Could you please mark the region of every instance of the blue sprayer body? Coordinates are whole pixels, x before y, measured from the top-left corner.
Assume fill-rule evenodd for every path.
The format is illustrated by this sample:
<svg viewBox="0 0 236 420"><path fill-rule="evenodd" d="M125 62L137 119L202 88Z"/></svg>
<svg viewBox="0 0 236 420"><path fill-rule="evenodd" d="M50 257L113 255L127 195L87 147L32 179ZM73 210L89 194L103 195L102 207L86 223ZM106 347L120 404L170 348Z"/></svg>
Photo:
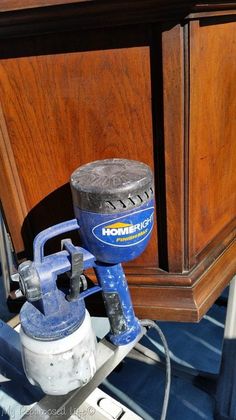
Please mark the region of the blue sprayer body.
<svg viewBox="0 0 236 420"><path fill-rule="evenodd" d="M121 263L132 260L140 255L147 246L153 228L154 218L154 207L153 188L148 186L143 181L144 175L139 183L139 192L131 195L126 188L134 189L133 185L124 188L127 200L122 197L118 200L122 206L121 210L110 195L99 204L97 198L99 194L98 187L94 190L88 191L83 187L78 192L78 177L76 172L76 186L72 179L72 189L75 215L75 219L56 225L40 233L34 241L34 261L31 265L31 271L35 273L36 295L33 286L31 296L21 310L21 320L24 331L30 336L40 340L53 340L62 338L72 333L83 321L85 314L84 297L101 290L111 327L109 338L116 345L124 345L134 340L140 332L141 328L139 322L135 316L131 299L125 275ZM56 280L59 274L71 272L73 281L73 266L78 264L79 258L82 262L82 271L93 267L98 280L98 285L76 295L70 301L65 293L57 288ZM83 247L75 247L69 240L65 241L63 250L49 256L44 256L44 244L50 238L78 228ZM117 160L112 159L111 168L125 162L125 167L133 161ZM82 171L82 178L80 173L80 179L88 180ZM117 185L110 172L109 176L113 183ZM94 178L94 167L92 163L92 175ZM133 173L129 174L129 179L133 177ZM97 203L96 208L93 202ZM122 175L124 180L124 171Z"/></svg>
<svg viewBox="0 0 236 420"><path fill-rule="evenodd" d="M106 263L115 264L130 261L138 257L145 249L150 238L150 234L152 230L154 221L154 205L153 199L140 206L135 212L133 209L121 213L109 214L104 214L85 211L75 207L74 210L80 225L80 234L84 247L95 255L97 260Z"/></svg>

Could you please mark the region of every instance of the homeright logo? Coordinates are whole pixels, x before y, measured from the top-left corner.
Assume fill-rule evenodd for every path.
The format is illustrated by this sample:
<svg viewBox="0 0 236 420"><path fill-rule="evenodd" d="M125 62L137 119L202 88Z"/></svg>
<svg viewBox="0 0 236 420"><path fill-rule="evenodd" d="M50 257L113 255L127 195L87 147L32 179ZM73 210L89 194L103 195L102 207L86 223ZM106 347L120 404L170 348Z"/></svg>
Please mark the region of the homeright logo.
<svg viewBox="0 0 236 420"><path fill-rule="evenodd" d="M149 235L151 231L153 226L154 216L154 207L149 208L130 214L117 219L109 220L111 221L99 225L94 228L93 231L94 236L99 240L104 243L115 246L128 246L133 245L142 241Z"/></svg>

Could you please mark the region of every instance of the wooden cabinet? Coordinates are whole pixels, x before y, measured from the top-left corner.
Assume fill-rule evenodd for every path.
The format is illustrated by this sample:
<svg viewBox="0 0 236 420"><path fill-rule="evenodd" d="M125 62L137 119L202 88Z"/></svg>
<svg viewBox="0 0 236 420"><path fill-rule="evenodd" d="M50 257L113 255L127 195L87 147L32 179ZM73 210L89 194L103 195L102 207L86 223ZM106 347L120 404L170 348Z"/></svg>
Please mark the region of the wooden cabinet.
<svg viewBox="0 0 236 420"><path fill-rule="evenodd" d="M24 1L8 0L0 4L0 183L1 199L16 250L29 255L34 235L48 226L73 217L72 203L68 181L73 170L84 163L99 159L115 157L136 159L151 165L155 173L156 193L156 223L150 246L140 258L125 267L137 315L170 320L196 321L201 318L236 272L235 216L236 206L236 2L206 3L163 1L92 2L83 0Z"/></svg>

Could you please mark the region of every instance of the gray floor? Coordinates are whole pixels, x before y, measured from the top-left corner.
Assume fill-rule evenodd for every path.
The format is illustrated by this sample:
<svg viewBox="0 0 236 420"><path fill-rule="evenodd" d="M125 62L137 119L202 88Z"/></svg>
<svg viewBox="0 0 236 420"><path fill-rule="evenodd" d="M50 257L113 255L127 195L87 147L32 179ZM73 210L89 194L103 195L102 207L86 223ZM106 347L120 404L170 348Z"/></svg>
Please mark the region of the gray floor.
<svg viewBox="0 0 236 420"><path fill-rule="evenodd" d="M160 323L169 345L172 359L185 365L212 372L218 372L220 361L226 309L222 306L214 305L202 321L198 324ZM119 372L113 372L106 380L103 385L103 389L132 409L146 420L159 419L161 410L164 386L164 373L155 366L127 358L124 362ZM214 401L209 395L182 379L172 377L171 394L168 412L168 420L188 420L213 419ZM0 420L19 419L32 403L34 399L32 395L18 384L9 381L0 383ZM163 350L155 331L150 330L147 337L143 338L142 343L161 354ZM10 316L0 296L0 318L6 320Z"/></svg>

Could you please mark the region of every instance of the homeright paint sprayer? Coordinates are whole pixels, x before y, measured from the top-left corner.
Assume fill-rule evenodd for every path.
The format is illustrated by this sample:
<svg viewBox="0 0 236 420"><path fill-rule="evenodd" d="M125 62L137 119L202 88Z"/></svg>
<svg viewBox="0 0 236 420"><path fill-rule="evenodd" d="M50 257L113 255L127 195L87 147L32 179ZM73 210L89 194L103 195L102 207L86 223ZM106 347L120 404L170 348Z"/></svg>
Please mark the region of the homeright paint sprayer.
<svg viewBox="0 0 236 420"><path fill-rule="evenodd" d="M96 339L91 325L90 316L85 307L84 298L90 295L101 291L110 325L110 332L108 338L115 346L125 345L135 340L141 331L141 326L156 328L161 336L166 351L167 361L167 383L161 419L165 418L168 402L170 382L170 362L165 340L157 325L152 321L139 321L135 316L125 275L121 263L132 260L140 255L145 249L149 241L154 221L154 197L153 176L149 166L136 161L123 159L109 159L92 162L79 168L71 175L71 187L76 218L51 227L41 232L34 240L34 261L24 261L18 268L21 289L27 300L20 311L21 329L20 333L23 363L26 375L32 384L40 386L45 393L51 395L63 395L76 388L82 387L91 380L96 371ZM84 248L73 245L70 239L62 240L62 251L44 257L44 244L55 236L78 229ZM84 278L83 271L93 267L99 284L81 292L81 284ZM57 287L57 277L64 273L70 273L70 287L67 294Z"/></svg>

